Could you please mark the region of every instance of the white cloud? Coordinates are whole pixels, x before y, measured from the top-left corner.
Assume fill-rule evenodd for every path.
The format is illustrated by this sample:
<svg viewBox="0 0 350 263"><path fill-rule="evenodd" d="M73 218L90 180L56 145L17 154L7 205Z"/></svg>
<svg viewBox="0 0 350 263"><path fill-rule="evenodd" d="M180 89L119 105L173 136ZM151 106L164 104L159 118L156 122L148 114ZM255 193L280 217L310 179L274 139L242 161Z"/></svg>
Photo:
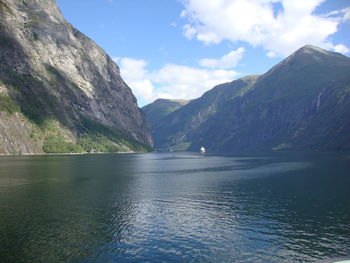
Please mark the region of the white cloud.
<svg viewBox="0 0 350 263"><path fill-rule="evenodd" d="M350 21L350 7L347 8L342 10L344 14L343 17L343 22Z"/></svg>
<svg viewBox="0 0 350 263"><path fill-rule="evenodd" d="M225 69L235 67L241 59L245 50L243 47L238 48L238 49L231 51L227 54L223 56L219 59L211 59L205 58L200 60L199 63L202 67L213 68L218 68Z"/></svg>
<svg viewBox="0 0 350 263"><path fill-rule="evenodd" d="M121 74L123 78L127 83L130 87L136 97L141 98L146 101L151 101L154 97L154 87L151 81L147 77L147 71L145 68L147 65L147 61L130 58L116 58L118 57L112 59L117 62L120 67Z"/></svg>
<svg viewBox="0 0 350 263"><path fill-rule="evenodd" d="M350 49L346 46L342 44L334 45L332 43L328 42L326 42L323 47L329 50L333 50L333 51L345 54L350 52Z"/></svg>
<svg viewBox="0 0 350 263"><path fill-rule="evenodd" d="M137 80L139 80L145 77L146 73L145 67L147 66L147 62L143 60L124 57L126 58L114 58L114 61L118 63L121 69L123 76L124 77L132 81Z"/></svg>
<svg viewBox="0 0 350 263"><path fill-rule="evenodd" d="M145 103L149 103L158 98L179 99L191 99L199 97L206 91L212 88L216 85L230 81L231 81L238 75L237 71L221 69L213 69L211 70L173 64L168 64L157 70L147 70L147 61L130 58L115 58L114 60L119 64L122 78L125 80L141 104Z"/></svg>
<svg viewBox="0 0 350 263"><path fill-rule="evenodd" d="M190 67L182 65L169 64L149 75L153 82L160 86L159 90L157 90L157 97L173 98L188 99L192 99L201 96L204 92L218 84L230 81L238 74L232 70L209 70Z"/></svg>
<svg viewBox="0 0 350 263"><path fill-rule="evenodd" d="M275 52L271 51L267 52L266 55L270 58L278 57L278 56Z"/></svg>
<svg viewBox="0 0 350 263"><path fill-rule="evenodd" d="M331 18L335 19L340 22L345 22L350 21L350 7L348 7L346 8L332 11L324 15L324 17L333 17Z"/></svg>
<svg viewBox="0 0 350 263"><path fill-rule="evenodd" d="M350 14L342 9L342 19L317 15L313 13L317 6L319 6L325 0L309 0L305 1L287 0L218 0L214 1L190 0L184 0L185 11L184 9L180 16L188 19L189 23L184 26L184 36L190 39L194 38L207 44L218 43L225 39L234 42L241 41L246 42L255 47L260 46L268 51L267 55L271 57L275 55L284 56L288 55L305 44L311 44L325 47L327 37L337 32L337 26L343 21L349 19ZM277 4L283 7L278 10L276 8Z"/></svg>
<svg viewBox="0 0 350 263"><path fill-rule="evenodd" d="M350 52L349 47L348 49L345 45L339 44L337 45L335 45L333 49L334 49L334 51L341 53L348 53Z"/></svg>
<svg viewBox="0 0 350 263"><path fill-rule="evenodd" d="M195 36L196 32L196 29L193 27L187 24L186 24L183 29L184 29L183 34L184 32L184 36L189 39L191 39Z"/></svg>

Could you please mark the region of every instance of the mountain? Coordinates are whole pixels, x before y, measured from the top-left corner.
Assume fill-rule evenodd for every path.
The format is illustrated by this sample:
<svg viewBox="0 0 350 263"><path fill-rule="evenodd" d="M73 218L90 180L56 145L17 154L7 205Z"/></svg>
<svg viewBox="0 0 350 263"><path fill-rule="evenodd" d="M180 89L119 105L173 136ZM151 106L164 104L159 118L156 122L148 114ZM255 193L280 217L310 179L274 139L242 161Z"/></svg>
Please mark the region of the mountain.
<svg viewBox="0 0 350 263"><path fill-rule="evenodd" d="M263 75L250 76L217 86L200 97L165 117L152 128L156 148L161 149L177 148L197 151L202 145L212 152L261 151L272 150L307 150L314 151L337 150L350 150L350 58L335 52L330 52L317 47L308 45L300 49L275 66Z"/></svg>
<svg viewBox="0 0 350 263"><path fill-rule="evenodd" d="M145 114L149 124L151 128L162 119L166 116L182 107L183 106L189 103L189 101L188 100L184 100L178 99L179 100L163 99L158 99L153 102L143 107L142 110Z"/></svg>
<svg viewBox="0 0 350 263"><path fill-rule="evenodd" d="M98 152L141 151L151 150L152 141L144 115L137 105L136 100L130 89L120 76L119 68L105 52L90 39L76 29L64 19L54 0L39 0L33 1L11 0L0 0L0 114L0 153L9 154L24 154L48 152L75 152L94 151Z"/></svg>

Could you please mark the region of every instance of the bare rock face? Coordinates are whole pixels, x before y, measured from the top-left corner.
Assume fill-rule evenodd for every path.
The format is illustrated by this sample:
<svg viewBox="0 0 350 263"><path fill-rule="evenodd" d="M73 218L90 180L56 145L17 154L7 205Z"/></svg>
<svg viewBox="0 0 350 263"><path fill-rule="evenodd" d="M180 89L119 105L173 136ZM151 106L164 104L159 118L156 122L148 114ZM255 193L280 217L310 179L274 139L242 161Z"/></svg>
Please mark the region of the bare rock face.
<svg viewBox="0 0 350 263"><path fill-rule="evenodd" d="M55 133L64 142L80 145L84 151L95 150L90 147L99 148L102 152L104 148L94 144L101 139L104 146L108 145L109 150L117 151L123 149L129 151L145 149L151 146L152 142L143 113L139 109L135 98L130 89L120 76L119 68L106 53L91 40L65 21L54 0L35 0L31 1L13 0L0 0L0 78L2 89L1 94L6 94L14 104L19 106L19 111L29 122L38 127L43 138L38 141L39 145L45 144L45 137L53 135L48 132L47 123L55 122L55 127L62 132ZM27 153L37 152L38 147L28 147ZM84 143L79 139L84 137Z"/></svg>

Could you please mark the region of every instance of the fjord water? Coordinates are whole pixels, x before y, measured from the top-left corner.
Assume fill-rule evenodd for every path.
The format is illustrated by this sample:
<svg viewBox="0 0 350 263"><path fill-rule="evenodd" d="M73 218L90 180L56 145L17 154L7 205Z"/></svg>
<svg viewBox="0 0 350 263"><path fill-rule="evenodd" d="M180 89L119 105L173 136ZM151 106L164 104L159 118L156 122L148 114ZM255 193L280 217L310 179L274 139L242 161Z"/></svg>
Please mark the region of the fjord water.
<svg viewBox="0 0 350 263"><path fill-rule="evenodd" d="M350 254L350 157L343 153L278 153L225 156L191 153L156 153L152 154L32 156L0 157L0 262L247 262L309 262Z"/></svg>

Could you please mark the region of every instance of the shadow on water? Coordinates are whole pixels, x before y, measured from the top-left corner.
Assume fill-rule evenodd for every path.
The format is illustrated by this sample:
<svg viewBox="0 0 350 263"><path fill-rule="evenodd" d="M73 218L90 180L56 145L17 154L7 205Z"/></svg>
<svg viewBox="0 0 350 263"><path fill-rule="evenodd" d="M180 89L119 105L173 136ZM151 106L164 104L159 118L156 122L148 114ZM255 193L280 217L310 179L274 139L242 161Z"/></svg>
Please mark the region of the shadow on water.
<svg viewBox="0 0 350 263"><path fill-rule="evenodd" d="M0 217L0 248L2 259L7 259L6 262L47 262L47 258L55 262L65 262L71 258L87 258L91 256L91 249L110 241L112 237L108 230L109 226L108 217L110 203L106 194L113 191L118 193L120 215L127 218L130 208L123 200L123 192L127 190L128 185L132 178L133 159L131 158L126 161L111 162L107 156L41 156L39 157L6 157L2 158L0 186L0 210L5 211ZM120 217L120 223L127 221ZM118 176L114 176L117 172Z"/></svg>
<svg viewBox="0 0 350 263"><path fill-rule="evenodd" d="M350 159L341 154L319 154L287 153L239 156L215 156L190 153L149 154L0 157L0 255L7 262L125 262L145 261L156 262L311 262L320 259L350 254L350 200L348 192L350 185Z"/></svg>

